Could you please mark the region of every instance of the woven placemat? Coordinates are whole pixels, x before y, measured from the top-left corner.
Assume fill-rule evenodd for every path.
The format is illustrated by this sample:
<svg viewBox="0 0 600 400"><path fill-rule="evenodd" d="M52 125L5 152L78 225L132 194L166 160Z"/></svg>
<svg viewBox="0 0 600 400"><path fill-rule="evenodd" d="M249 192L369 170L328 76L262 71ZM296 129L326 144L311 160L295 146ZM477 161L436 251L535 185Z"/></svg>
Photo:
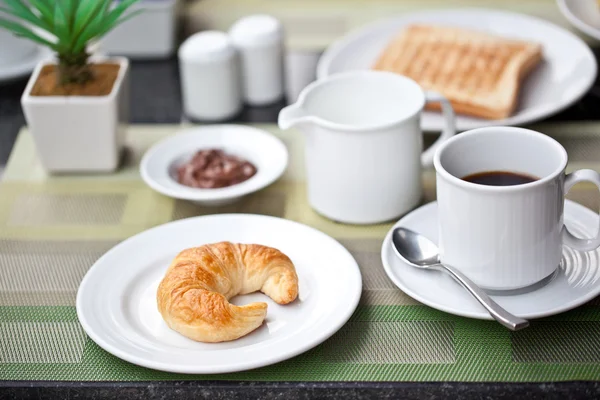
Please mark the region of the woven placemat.
<svg viewBox="0 0 600 400"><path fill-rule="evenodd" d="M0 185L0 380L154 380L209 379L285 381L506 381L600 380L600 302L596 300L571 312L535 321L530 328L513 334L494 322L461 318L421 305L396 288L384 273L379 256L381 243L392 223L361 227L334 223L314 213L307 203L303 173L302 136L296 132L281 133L273 125L258 125L283 139L290 149L291 165L282 180L236 204L218 208L206 208L167 198L149 189L140 179L136 168L140 157L151 144L179 130L183 126L132 126L129 131L123 167L117 174L47 177L37 159L31 136L25 129L20 134ZM290 360L271 366L241 373L222 375L177 375L150 370L127 363L105 352L87 337L77 320L74 302L79 282L96 259L117 243L138 232L175 219L220 212L242 212L272 215L298 221L314 227L336 238L351 251L360 265L364 286L359 307L349 322L333 337L318 347ZM585 167L600 170L600 123L539 125L534 127L555 137L566 147L570 157L569 170ZM596 211L600 205L600 196L592 185L580 184L568 196ZM435 199L434 171L424 171L424 203Z"/></svg>

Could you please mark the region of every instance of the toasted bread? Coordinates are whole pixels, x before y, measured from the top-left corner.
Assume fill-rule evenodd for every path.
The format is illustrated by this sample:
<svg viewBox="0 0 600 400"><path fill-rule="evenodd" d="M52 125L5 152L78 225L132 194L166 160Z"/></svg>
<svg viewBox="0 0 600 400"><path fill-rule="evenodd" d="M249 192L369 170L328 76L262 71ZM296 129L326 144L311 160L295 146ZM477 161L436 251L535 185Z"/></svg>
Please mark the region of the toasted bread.
<svg viewBox="0 0 600 400"><path fill-rule="evenodd" d="M510 116L515 109L522 80L542 59L542 50L540 44L503 38L489 34L460 28L422 25L411 25L398 34L386 47L372 69L394 72L407 76L419 83L424 89L436 91L446 96L453 106L455 112L488 119L501 119ZM439 109L439 105L431 104L428 109Z"/></svg>

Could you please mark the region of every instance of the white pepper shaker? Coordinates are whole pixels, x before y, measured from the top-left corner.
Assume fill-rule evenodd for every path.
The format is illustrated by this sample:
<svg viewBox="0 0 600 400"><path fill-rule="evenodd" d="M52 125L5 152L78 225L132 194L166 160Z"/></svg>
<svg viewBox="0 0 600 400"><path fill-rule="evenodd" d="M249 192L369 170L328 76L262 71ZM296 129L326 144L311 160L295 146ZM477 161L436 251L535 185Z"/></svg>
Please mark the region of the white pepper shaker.
<svg viewBox="0 0 600 400"><path fill-rule="evenodd" d="M240 55L243 85L244 99L249 105L258 106L270 104L275 102L283 97L284 89L283 65L284 61L284 48L283 29L281 23L274 17L267 15L252 15L240 19L230 28L229 35Z"/></svg>
<svg viewBox="0 0 600 400"><path fill-rule="evenodd" d="M226 33L218 31L204 31L190 36L180 47L178 52L184 115L198 120L215 121L228 119L240 112L243 105L242 90L240 81L239 60L235 49Z"/></svg>

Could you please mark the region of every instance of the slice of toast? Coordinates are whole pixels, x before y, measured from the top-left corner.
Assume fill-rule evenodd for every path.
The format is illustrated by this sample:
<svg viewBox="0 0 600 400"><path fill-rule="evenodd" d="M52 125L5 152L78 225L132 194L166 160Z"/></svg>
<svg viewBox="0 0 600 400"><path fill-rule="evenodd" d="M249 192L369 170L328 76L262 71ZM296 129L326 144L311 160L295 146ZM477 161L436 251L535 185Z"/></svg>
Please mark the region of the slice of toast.
<svg viewBox="0 0 600 400"><path fill-rule="evenodd" d="M489 119L501 119L510 116L515 109L522 80L542 59L542 49L539 44L503 38L489 34L460 28L423 25L412 25L407 27L390 42L374 65L373 69L394 72L409 77L417 82L426 90L436 91L447 97L452 104L456 113ZM427 109L440 109L438 104L430 104Z"/></svg>

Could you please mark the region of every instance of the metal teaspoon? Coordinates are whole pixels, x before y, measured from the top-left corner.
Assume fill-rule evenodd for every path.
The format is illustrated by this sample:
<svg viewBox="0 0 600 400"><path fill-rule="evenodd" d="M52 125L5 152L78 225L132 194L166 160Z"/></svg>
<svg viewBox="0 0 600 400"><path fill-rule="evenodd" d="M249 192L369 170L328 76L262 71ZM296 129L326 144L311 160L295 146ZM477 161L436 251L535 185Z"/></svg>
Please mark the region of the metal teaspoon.
<svg viewBox="0 0 600 400"><path fill-rule="evenodd" d="M479 301L482 306L486 309L495 320L509 329L514 331L529 327L529 321L523 319L513 315L508 312L491 299L484 291L459 271L449 265L445 265L440 262L438 249L436 245L425 237L415 232L405 228L400 227L395 229L392 234L393 247L397 255L411 266L423 269L432 269L443 270L448 273L462 286L469 291L472 296Z"/></svg>

